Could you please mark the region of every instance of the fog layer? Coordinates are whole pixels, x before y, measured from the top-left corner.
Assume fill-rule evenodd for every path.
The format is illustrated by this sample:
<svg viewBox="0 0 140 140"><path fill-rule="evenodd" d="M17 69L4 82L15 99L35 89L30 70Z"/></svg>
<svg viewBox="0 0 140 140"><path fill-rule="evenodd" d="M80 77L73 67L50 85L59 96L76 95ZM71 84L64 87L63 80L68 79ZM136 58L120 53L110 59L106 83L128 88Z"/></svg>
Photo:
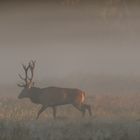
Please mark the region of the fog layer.
<svg viewBox="0 0 140 140"><path fill-rule="evenodd" d="M25 63L32 59L37 61L36 65L35 76L36 81L41 81L47 79L71 77L71 75L88 75L107 75L134 76L140 76L140 55L139 38L140 34L139 29L140 22L139 15L139 7L129 5L126 7L113 7L115 8L90 4L73 6L59 5L44 3L25 3L21 4L11 3L3 3L0 7L0 73L0 84L16 84L19 80L17 74L22 72L21 63Z"/></svg>

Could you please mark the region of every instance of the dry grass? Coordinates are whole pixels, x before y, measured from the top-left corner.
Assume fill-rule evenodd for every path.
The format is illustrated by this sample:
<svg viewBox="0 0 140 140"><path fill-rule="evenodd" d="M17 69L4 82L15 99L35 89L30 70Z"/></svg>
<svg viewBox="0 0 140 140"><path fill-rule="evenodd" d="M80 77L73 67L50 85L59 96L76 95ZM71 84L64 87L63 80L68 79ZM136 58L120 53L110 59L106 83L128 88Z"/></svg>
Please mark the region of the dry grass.
<svg viewBox="0 0 140 140"><path fill-rule="evenodd" d="M80 113L75 109L71 106L64 106L58 107L57 119L53 121L52 114L52 110L50 109L41 114L39 120L35 121L36 114L40 106L33 104L28 100L20 100L8 98L1 98L0 101L0 140L42 140L102 140L140 140L140 122L136 120L140 117L139 110L139 99L140 101L139 95L124 95L115 96L107 94L105 95L97 95L88 99L88 100L92 105L94 116L89 118L88 114L85 118L82 118Z"/></svg>

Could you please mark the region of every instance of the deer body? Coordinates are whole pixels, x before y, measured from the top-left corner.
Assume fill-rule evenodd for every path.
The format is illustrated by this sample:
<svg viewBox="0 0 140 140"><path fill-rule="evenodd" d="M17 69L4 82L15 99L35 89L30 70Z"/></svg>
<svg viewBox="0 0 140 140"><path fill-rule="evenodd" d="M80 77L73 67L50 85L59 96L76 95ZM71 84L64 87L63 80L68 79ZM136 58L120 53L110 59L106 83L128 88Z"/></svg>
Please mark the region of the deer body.
<svg viewBox="0 0 140 140"><path fill-rule="evenodd" d="M55 119L56 115L56 107L60 105L72 104L70 105L72 105L80 111L81 111L84 116L86 110L90 111L89 112L89 115L92 115L91 109L90 105L86 104L85 103L85 93L82 91L78 89L67 88L53 87L40 88L32 86L33 72L35 66L35 62L31 61L28 66L23 65L23 67L25 71L25 78L24 78L20 75L19 75L21 79L24 79L26 84L24 85L18 85L24 87L24 89L23 89L18 97L20 99L25 98L29 98L33 103L37 104L41 104L42 106L37 115L37 119L38 119L41 113L48 107L52 107L53 111L53 115ZM27 73L28 71L29 68L31 71L31 78L29 78Z"/></svg>
<svg viewBox="0 0 140 140"><path fill-rule="evenodd" d="M41 104L45 106L54 106L68 104L80 104L84 102L85 98L85 93L77 89L62 88L56 87L52 87L42 88L42 89L40 88L32 87L29 92L29 96L30 100L34 103Z"/></svg>

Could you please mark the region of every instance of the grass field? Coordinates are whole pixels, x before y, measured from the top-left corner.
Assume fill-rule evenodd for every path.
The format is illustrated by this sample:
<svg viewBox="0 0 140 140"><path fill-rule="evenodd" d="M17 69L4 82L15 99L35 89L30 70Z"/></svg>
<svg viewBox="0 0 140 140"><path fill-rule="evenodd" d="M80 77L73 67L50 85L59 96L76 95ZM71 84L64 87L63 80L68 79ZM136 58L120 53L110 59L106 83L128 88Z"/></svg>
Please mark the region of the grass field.
<svg viewBox="0 0 140 140"><path fill-rule="evenodd" d="M137 120L140 118L139 103L139 99L140 101L139 95L121 95L115 96L107 94L105 95L97 95L89 97L87 100L92 106L93 116L89 118L88 113L85 118L82 118L80 112L76 110L76 109L69 105L62 106L58 107L57 112L57 119L53 121L52 115L52 111L50 107L44 112L40 116L39 120L35 120L36 115L41 105L36 105L32 103L27 99L23 100L19 100L14 98L0 98L0 140L43 140L133 140L140 140L140 122Z"/></svg>

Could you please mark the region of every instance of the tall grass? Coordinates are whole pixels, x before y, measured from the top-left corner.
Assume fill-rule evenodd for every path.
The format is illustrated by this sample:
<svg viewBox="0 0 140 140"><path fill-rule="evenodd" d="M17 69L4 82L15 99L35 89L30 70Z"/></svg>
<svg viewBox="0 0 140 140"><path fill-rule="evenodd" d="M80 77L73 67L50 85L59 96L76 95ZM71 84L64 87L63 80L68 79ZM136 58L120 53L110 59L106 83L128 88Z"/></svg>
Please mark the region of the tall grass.
<svg viewBox="0 0 140 140"><path fill-rule="evenodd" d="M0 140L60 140L133 140L140 140L140 122L135 120L137 120L140 118L139 109L139 95L118 95L120 96L105 94L107 95L97 95L88 99L88 101L92 106L94 116L90 117L89 118L88 113L85 118L81 118L81 113L70 105L58 107L57 115L57 119L53 120L51 108L42 113L39 120L35 120L36 115L38 110L39 110L40 106L33 104L28 100L20 100L9 98L0 98Z"/></svg>

